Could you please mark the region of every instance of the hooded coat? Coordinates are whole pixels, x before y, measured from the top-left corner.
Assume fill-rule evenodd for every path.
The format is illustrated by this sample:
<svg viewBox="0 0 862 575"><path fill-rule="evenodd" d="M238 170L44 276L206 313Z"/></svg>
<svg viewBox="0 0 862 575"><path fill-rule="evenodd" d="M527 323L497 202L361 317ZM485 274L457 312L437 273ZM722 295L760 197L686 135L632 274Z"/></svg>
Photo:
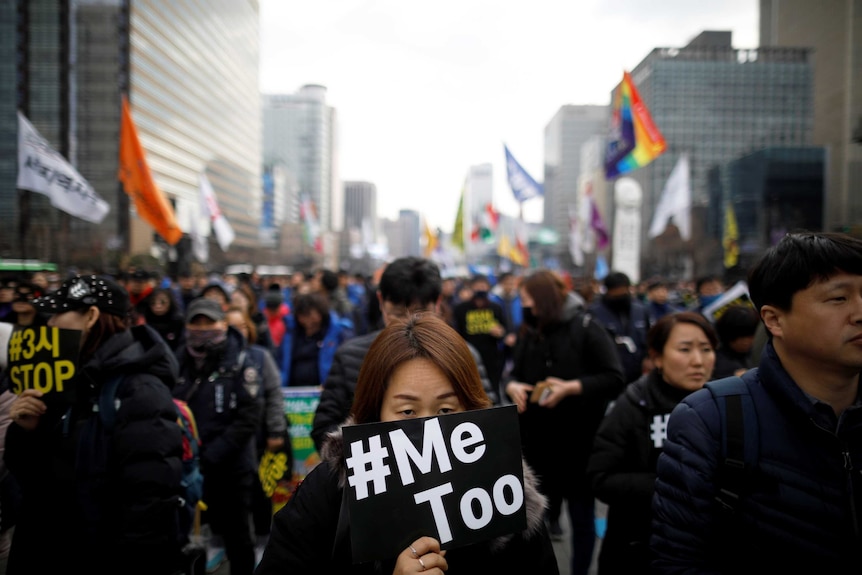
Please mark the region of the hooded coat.
<svg viewBox="0 0 862 575"><path fill-rule="evenodd" d="M179 533L178 518L181 511L182 437L171 395L177 371L176 359L160 336L150 327L142 325L118 333L104 341L75 377L76 400L67 410L51 404L36 429L30 432L12 422L6 437L5 462L22 488L23 506L17 522L7 569L7 574L72 572L153 574L173 572L185 534ZM104 430L95 407L103 384L119 374L123 377L116 394L118 405L113 431Z"/></svg>
<svg viewBox="0 0 862 575"><path fill-rule="evenodd" d="M312 470L288 502L275 516L270 540L255 575L272 575L284 573L351 574L391 575L397 558L354 565L352 561L349 517L342 506L346 474L343 437L340 429L331 433L324 446L321 463ZM527 509L527 527L525 531L464 547L451 549L445 553L449 566L447 575L486 573L512 573L555 574L560 572L543 518L546 500L538 491L533 473L525 462L524 467L525 502Z"/></svg>
<svg viewBox="0 0 862 575"><path fill-rule="evenodd" d="M595 433L609 404L624 388L623 372L612 341L605 329L588 314L583 313L577 300L569 298L558 320L539 331L530 328L520 337L514 353L514 364L511 379L533 385L551 376L565 380L580 379L583 391L581 395L565 397L552 409L530 402L520 417L522 442L526 459L542 480L542 492L548 495L581 497L590 490L585 472Z"/></svg>
<svg viewBox="0 0 862 575"><path fill-rule="evenodd" d="M678 403L692 391L673 387L664 381L656 369L626 387L603 420L596 434L587 472L591 479L596 497L608 505L607 518L607 530L602 542L598 566L600 575L623 573L646 573L650 570L648 553L652 500L658 459L663 447L666 425L671 412Z"/></svg>

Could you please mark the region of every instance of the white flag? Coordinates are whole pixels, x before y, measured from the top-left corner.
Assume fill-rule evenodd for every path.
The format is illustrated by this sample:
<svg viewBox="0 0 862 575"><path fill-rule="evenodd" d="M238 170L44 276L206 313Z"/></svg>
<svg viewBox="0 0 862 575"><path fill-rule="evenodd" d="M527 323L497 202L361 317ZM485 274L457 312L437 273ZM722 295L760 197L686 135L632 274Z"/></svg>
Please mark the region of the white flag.
<svg viewBox="0 0 862 575"><path fill-rule="evenodd" d="M581 229L581 224L579 220L578 208L569 204L569 250L574 264L579 267L584 266L584 257L582 236Z"/></svg>
<svg viewBox="0 0 862 575"><path fill-rule="evenodd" d="M690 212L691 208L691 193L689 163L686 155L681 155L670 175L665 185L654 213L653 219L648 234L650 238L655 237L663 233L670 219L672 218L683 240L690 240L691 232Z"/></svg>
<svg viewBox="0 0 862 575"><path fill-rule="evenodd" d="M110 205L96 193L93 188L67 160L44 139L19 110L18 115L18 168L17 187L50 197L52 206L91 223L100 223L110 210Z"/></svg>
<svg viewBox="0 0 862 575"><path fill-rule="evenodd" d="M222 250L226 252L233 241L235 237L234 231L220 210L214 191L205 173L201 171L200 178L201 208L205 215L209 218L218 243Z"/></svg>
<svg viewBox="0 0 862 575"><path fill-rule="evenodd" d="M207 263L209 256L209 249L208 238L202 234L199 228L199 218L198 214L191 214L190 219L190 225L189 234L191 241L192 252L197 261L201 263Z"/></svg>

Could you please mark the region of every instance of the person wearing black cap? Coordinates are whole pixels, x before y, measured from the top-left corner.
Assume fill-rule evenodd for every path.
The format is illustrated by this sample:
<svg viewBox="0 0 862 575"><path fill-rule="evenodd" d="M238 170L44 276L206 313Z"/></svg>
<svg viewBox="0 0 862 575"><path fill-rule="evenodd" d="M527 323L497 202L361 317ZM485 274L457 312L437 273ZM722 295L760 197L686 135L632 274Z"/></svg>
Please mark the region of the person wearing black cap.
<svg viewBox="0 0 862 575"><path fill-rule="evenodd" d="M128 293L111 279L94 276L75 276L65 281L57 291L32 301L38 310L49 315L48 326L81 332L79 360L71 383L76 395L70 403L49 401L36 389L25 389L9 408L12 421L6 436L4 461L22 488L23 506L16 527L6 573L59 573L63 572L167 574L175 571L187 533L180 532L182 438L171 393L177 374L177 362L160 336L148 326L129 327L128 315L130 306ZM110 430L99 410L102 388L119 379L113 404L117 407Z"/></svg>
<svg viewBox="0 0 862 575"><path fill-rule="evenodd" d="M213 531L223 537L231 575L252 575L255 558L250 519L253 478L256 468L254 440L261 419L257 378L246 382L246 354L242 352L245 345L243 337L236 329L228 326L223 308L217 301L202 296L191 302L186 313L186 343L184 348L177 351L180 375L174 396L187 402L195 415L202 443L200 455L201 470L204 476L203 499L208 506L207 519Z"/></svg>

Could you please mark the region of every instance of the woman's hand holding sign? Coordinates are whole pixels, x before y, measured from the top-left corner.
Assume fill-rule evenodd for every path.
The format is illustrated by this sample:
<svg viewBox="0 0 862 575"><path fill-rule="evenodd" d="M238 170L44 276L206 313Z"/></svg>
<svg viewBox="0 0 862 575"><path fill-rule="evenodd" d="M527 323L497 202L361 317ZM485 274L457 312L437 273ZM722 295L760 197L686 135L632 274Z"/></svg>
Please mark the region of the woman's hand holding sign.
<svg viewBox="0 0 862 575"><path fill-rule="evenodd" d="M46 404L40 399L44 393L35 389L26 389L15 399L10 408L10 418L21 427L30 431L34 430L37 426L40 418L46 411Z"/></svg>
<svg viewBox="0 0 862 575"><path fill-rule="evenodd" d="M429 537L421 537L414 542L398 556L393 575L405 575L420 572L435 575L444 573L448 568L448 564L445 558L446 551L441 551L439 542L435 538Z"/></svg>

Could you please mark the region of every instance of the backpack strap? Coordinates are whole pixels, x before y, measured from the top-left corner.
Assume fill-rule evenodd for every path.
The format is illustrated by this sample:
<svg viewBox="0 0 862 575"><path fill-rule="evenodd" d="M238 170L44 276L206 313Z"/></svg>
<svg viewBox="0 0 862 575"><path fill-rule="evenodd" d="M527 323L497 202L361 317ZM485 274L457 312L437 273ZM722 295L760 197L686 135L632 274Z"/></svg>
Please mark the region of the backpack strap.
<svg viewBox="0 0 862 575"><path fill-rule="evenodd" d="M117 408L116 400L117 390L124 378L124 374L119 374L110 378L104 382L101 388L98 400L98 404L94 406L94 410L98 411L100 419L103 425L108 431L112 431L115 425Z"/></svg>
<svg viewBox="0 0 862 575"><path fill-rule="evenodd" d="M734 513L738 508L741 497L750 479L750 474L757 462L759 443L757 415L753 399L746 383L741 377L733 376L709 382L705 386L712 394L717 403L721 420L721 456L717 476L717 488L716 500L728 513Z"/></svg>

